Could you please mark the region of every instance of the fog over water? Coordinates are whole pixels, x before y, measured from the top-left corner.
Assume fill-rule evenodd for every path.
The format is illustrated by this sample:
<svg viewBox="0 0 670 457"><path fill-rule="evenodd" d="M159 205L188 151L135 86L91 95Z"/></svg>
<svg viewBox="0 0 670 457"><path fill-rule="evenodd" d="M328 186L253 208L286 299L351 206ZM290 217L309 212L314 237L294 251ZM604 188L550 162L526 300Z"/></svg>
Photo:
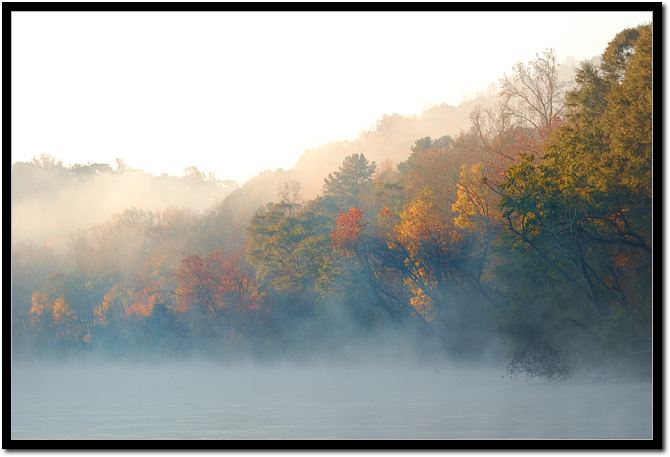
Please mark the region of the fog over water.
<svg viewBox="0 0 670 457"><path fill-rule="evenodd" d="M156 365L111 364L15 365L12 374L11 439L496 439L521 438L649 438L651 434L651 382L581 379L563 383L535 382L509 378L502 369L453 367L448 364L383 366L333 365L226 366L207 363L188 362Z"/></svg>
<svg viewBox="0 0 670 457"><path fill-rule="evenodd" d="M651 439L652 435L654 344L652 196L653 27L632 17L630 27L620 29L584 60L543 44L542 34L519 28L534 54L506 45L520 60L503 70L485 53L467 51L474 61L460 67L445 36L412 46L397 26L385 37L360 29L380 42L355 44L367 63L396 61L395 38L412 54L403 72L440 79L440 87L470 90L441 78L432 62L436 57L463 80L482 76L476 65L498 72L475 97L453 106L443 93L436 103L412 115L384 89L384 84L414 103L422 100L421 90L409 80L393 85L396 63L373 83L384 102L373 109L385 113L371 126L361 120L359 135L336 133L363 113L366 69L339 65L328 48L318 49L326 61L347 73L335 86L300 67L325 68L296 53L297 67L278 52L269 61L256 52L241 52L266 68L285 69L300 90L265 84L281 76L238 64L242 85L217 77L217 87L235 89L246 104L228 120L195 109L179 110L202 134L175 137L173 109L164 109L165 92L156 85L162 103L146 104L171 118L153 130L125 113L151 118L135 100L115 106L90 98L100 107L131 124L106 123L87 109L78 109L109 133L102 135L70 119L67 124L94 136L83 143L92 155L82 160L74 136L63 129L63 147L35 118L24 99L31 138L49 140L31 160L12 150L11 189L10 340L11 356L10 439ZM311 146L287 163L281 144L288 137L295 146L311 141ZM287 102L259 93L245 96L238 85L278 92ZM127 129L138 134L132 149L115 143ZM152 174L175 167L183 160L192 165L179 174ZM449 24L420 23L422 29L442 34ZM331 112L300 108L300 96ZM273 36L257 24L245 31L259 37ZM331 129L327 139L314 139L316 125ZM318 96L338 96L343 110ZM290 116L291 109L307 113L309 121ZM210 41L223 50L240 43ZM220 112L215 96L204 98ZM239 126L252 119L250 132Z"/></svg>

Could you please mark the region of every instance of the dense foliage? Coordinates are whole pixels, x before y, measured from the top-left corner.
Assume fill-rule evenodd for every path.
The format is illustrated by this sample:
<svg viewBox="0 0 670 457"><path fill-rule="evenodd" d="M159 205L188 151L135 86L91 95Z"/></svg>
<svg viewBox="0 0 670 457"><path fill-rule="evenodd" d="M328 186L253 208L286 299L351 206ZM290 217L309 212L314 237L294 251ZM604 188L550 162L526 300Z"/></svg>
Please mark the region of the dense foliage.
<svg viewBox="0 0 670 457"><path fill-rule="evenodd" d="M472 360L493 356L507 357L509 372L559 380L579 370L610 369L646 375L650 369L651 339L652 94L651 25L618 33L599 61L580 64L570 88L558 79L555 54L549 50L502 79L498 106L473 110L470 129L458 135L417 139L407 160L397 164L372 162L362 153L351 154L326 179L320 196L304 201L299 181L287 180L276 187L276 201L242 210L254 214L243 231L231 212L194 213L184 210L149 211L129 209L73 238L64 254L33 244L15 242L12 247L12 342L15 356L101 352L116 356L173 356L193 353L222 358L241 356L275 357L345 354L350 348L379 344L425 356ZM46 177L64 168L38 163ZM238 191L227 198L238 206L245 206Z"/></svg>

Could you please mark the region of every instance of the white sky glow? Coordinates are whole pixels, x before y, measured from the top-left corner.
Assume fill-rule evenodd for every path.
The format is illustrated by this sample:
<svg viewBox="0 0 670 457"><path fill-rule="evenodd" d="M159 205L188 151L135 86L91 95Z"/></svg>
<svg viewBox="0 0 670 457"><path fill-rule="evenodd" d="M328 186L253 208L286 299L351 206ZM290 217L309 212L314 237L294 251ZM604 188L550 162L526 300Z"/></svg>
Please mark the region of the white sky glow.
<svg viewBox="0 0 670 457"><path fill-rule="evenodd" d="M112 12L13 12L12 17L12 161L28 160L39 153L52 154L66 163L113 162L118 156L134 167L153 173L181 174L191 164L225 179L245 180L265 169L291 168L305 149L336 140L352 139L386 113L417 114L429 106L442 103L456 104L485 89L519 60L527 61L544 48L554 47L560 60L570 57L580 60L601 54L610 39L622 29L651 21L651 13L596 12L592 13L380 12L369 13L219 12Z"/></svg>

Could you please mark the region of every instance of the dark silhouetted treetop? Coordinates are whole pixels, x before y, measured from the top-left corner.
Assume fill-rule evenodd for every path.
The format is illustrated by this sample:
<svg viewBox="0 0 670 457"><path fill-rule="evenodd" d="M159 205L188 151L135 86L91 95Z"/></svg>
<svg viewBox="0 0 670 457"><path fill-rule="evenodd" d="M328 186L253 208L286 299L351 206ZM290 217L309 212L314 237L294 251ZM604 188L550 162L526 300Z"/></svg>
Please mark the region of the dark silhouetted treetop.
<svg viewBox="0 0 670 457"><path fill-rule="evenodd" d="M376 168L375 162L369 162L363 154L354 154L345 158L338 171L329 174L325 181L322 194L326 197L333 197L340 209L346 209L358 206L362 196L371 190L372 182L372 177Z"/></svg>

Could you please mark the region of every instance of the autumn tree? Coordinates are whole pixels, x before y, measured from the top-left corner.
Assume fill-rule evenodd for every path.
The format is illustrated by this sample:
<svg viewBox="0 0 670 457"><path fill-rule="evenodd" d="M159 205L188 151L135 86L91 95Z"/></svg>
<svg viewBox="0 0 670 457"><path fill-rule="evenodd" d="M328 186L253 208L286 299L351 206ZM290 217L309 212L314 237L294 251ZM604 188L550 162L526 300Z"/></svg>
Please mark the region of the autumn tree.
<svg viewBox="0 0 670 457"><path fill-rule="evenodd" d="M412 152L407 160L397 165L406 200L412 198L427 188L431 190L438 200L445 204L453 190L454 166L454 156L451 152L452 138L447 136L434 139L426 137L417 140L411 148Z"/></svg>
<svg viewBox="0 0 670 457"><path fill-rule="evenodd" d="M588 63L582 65L576 75L577 87L567 95L568 107L565 122L548 139L542 161L528 156L508 170L506 182L501 186L503 215L518 247L544 265L555 284L567 284L574 295L569 301L581 303L581 308L562 311L563 327L572 326L590 337L591 355L618 347L620 353L628 351L644 353L649 342L640 337L648 331L650 312L651 194L652 88L651 26L642 26L633 31L627 30L616 36L605 51L600 69ZM606 318L610 324L604 326L599 322Z"/></svg>
<svg viewBox="0 0 670 457"><path fill-rule="evenodd" d="M42 349L53 349L79 342L84 335L78 317L71 307L66 296L65 275L56 273L49 276L43 288L34 292L31 298L31 306L29 314L30 324L38 335Z"/></svg>
<svg viewBox="0 0 670 457"><path fill-rule="evenodd" d="M362 220L363 216L361 209L357 208L351 208L347 211L339 214L335 222L335 227L331 234L334 249L341 249L344 253L355 244L358 239L363 228L363 224Z"/></svg>

